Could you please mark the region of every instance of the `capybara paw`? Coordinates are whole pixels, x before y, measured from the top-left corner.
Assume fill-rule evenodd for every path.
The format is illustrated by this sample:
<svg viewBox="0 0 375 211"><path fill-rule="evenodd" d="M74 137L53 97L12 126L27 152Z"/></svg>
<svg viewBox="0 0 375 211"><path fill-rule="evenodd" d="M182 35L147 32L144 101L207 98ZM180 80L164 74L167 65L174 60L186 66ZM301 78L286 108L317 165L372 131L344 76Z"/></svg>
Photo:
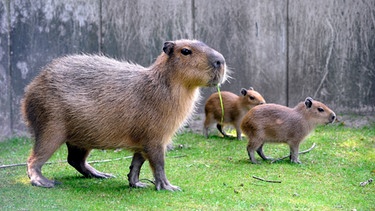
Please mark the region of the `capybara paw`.
<svg viewBox="0 0 375 211"><path fill-rule="evenodd" d="M290 161L293 163L298 164L302 164L302 162L297 159L294 159Z"/></svg>
<svg viewBox="0 0 375 211"><path fill-rule="evenodd" d="M168 183L168 184L163 183L161 184L156 184L156 190L164 190L173 191L171 192L176 191L181 191L180 187L172 185Z"/></svg>
<svg viewBox="0 0 375 211"><path fill-rule="evenodd" d="M102 179L112 178L115 177L114 175L106 173L95 171L97 172L91 172L88 177L90 177Z"/></svg>
<svg viewBox="0 0 375 211"><path fill-rule="evenodd" d="M129 186L135 188L145 188L149 185L148 184L140 182L135 182L137 183L129 183Z"/></svg>
<svg viewBox="0 0 375 211"><path fill-rule="evenodd" d="M261 159L265 160L274 160L274 158L270 157L265 157Z"/></svg>
<svg viewBox="0 0 375 211"><path fill-rule="evenodd" d="M56 184L60 184L59 182L51 180L49 180L45 178L40 178L38 179L31 179L31 184L34 186L42 187L47 188L53 188Z"/></svg>

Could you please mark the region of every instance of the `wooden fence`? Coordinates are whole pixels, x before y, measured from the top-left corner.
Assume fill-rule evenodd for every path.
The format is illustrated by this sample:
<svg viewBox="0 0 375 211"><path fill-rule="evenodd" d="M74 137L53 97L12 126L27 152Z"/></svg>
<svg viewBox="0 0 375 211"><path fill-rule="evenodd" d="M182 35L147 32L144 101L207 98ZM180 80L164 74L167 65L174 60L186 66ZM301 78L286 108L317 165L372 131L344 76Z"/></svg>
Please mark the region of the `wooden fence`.
<svg viewBox="0 0 375 211"><path fill-rule="evenodd" d="M54 0L0 0L0 141L9 136L25 134L25 127L22 122L19 109L25 86L35 77L43 66L56 57L73 53L101 53L120 59L130 60L145 66L149 66L160 53L164 41L185 38L201 40L222 53L233 72L232 79L221 88L238 94L241 88L253 87L263 95L267 101L292 106L310 96L324 102L339 114L346 113L375 115L375 0L201 0ZM216 89L204 88L202 102L197 111L201 113L205 98Z"/></svg>

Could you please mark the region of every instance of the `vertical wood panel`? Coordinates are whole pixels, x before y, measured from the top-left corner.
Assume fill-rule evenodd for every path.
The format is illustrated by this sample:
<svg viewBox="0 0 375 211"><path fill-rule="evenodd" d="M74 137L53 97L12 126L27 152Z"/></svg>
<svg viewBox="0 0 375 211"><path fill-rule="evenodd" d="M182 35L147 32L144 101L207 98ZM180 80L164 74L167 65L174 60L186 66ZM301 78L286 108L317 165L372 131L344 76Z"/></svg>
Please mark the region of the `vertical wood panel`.
<svg viewBox="0 0 375 211"><path fill-rule="evenodd" d="M304 0L302 1L294 1L290 5L290 30L290 60L290 101L294 104L302 100L307 96L311 96L321 100L332 106L338 112L345 112L366 113L375 111L375 1L370 0L356 1L340 1L342 0L328 1L323 0L311 1Z"/></svg>
<svg viewBox="0 0 375 211"><path fill-rule="evenodd" d="M148 66L155 61L156 57L162 52L163 43L168 40L173 40L185 38L192 38L193 31L192 28L192 21L191 2L183 0L166 0L162 1L158 0L124 0L120 1L116 0L110 0L108 1L102 1L103 21L103 52L108 55L121 59L125 59L140 64L144 66Z"/></svg>
<svg viewBox="0 0 375 211"><path fill-rule="evenodd" d="M247 88L252 86L264 96L267 102L286 104L286 51L287 47L286 42L286 1L268 1L246 0L233 2L224 0L211 0L209 1L196 1L196 37L203 40L221 52L225 57L230 68L233 70L232 79L222 87L223 90L228 90L238 94L242 87ZM207 95L215 90L211 90Z"/></svg>
<svg viewBox="0 0 375 211"><path fill-rule="evenodd" d="M11 135L13 129L16 134L22 134L24 129L19 110L19 104L25 87L43 66L58 56L74 53L96 53L101 49L104 54L117 58L129 60L144 66L150 65L161 52L164 41L185 38L195 38L203 41L223 54L229 67L233 70L232 77L221 89L239 94L240 88L252 86L265 96L266 102L294 105L310 96L325 102L338 113L375 114L375 1L371 0L294 1L254 0L121 0L95 0L89 1L77 0L0 0L0 140ZM197 110L202 113L205 99L217 89L205 87L201 104Z"/></svg>

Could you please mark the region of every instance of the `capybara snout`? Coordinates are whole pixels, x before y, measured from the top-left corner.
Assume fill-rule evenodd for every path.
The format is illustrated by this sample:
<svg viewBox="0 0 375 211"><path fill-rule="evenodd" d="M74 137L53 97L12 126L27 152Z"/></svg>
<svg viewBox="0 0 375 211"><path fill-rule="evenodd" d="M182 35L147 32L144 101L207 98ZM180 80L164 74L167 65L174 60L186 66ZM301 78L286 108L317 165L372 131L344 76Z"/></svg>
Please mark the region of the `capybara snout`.
<svg viewBox="0 0 375 211"><path fill-rule="evenodd" d="M43 165L61 145L66 144L68 149L68 163L85 177L108 178L110 174L99 172L87 163L86 159L92 149L104 149L125 148L134 152L128 176L129 187L143 187L147 185L139 181L140 170L147 158L149 162L155 179L154 183L157 190L164 189L173 191L181 189L169 183L166 177L164 169L164 158L166 147L179 127L187 120L195 108L195 104L199 97L199 87L206 86L214 86L225 81L226 77L226 66L224 57L219 53L202 42L195 40L179 40L165 42L161 53L150 67L144 67L131 63L114 60L105 56L93 55L70 55L56 59L47 65L33 81L27 86L21 107L24 119L35 139L35 143L27 164L27 172L32 185L44 187L53 187L56 183L44 177L41 170Z"/></svg>
<svg viewBox="0 0 375 211"><path fill-rule="evenodd" d="M257 163L254 153L256 151L261 158L265 160L269 159L263 154L263 145L268 142L281 143L285 143L289 145L290 149L290 158L293 163L300 163L298 153L300 144L304 139L316 126L334 122L336 115L332 110L322 103L314 100L310 97L307 97L304 102L301 102L293 108L289 108L285 106L274 104L266 104L257 106L250 110L244 117L241 124L241 128L248 138L247 152L252 163Z"/></svg>

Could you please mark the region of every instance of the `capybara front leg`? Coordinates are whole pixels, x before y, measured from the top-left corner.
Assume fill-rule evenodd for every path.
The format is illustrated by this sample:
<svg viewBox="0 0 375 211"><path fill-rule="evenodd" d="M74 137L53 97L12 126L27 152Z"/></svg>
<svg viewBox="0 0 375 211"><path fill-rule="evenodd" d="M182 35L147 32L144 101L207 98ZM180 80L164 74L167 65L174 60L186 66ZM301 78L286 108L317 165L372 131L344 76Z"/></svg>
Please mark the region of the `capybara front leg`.
<svg viewBox="0 0 375 211"><path fill-rule="evenodd" d="M164 147L160 146L161 147L157 147L157 149L149 150L147 154L148 159L151 167L152 168L155 180L155 184L156 190L161 190L163 189L171 191L180 191L181 189L177 186L172 185L167 179L165 174L164 165L165 164L164 157Z"/></svg>
<svg viewBox="0 0 375 211"><path fill-rule="evenodd" d="M130 167L130 171L128 175L127 174L130 188L131 187L142 188L147 187L147 184L143 183L139 181L139 177L140 171L142 166L145 161L145 159L142 155L141 153L137 152L138 153L134 153Z"/></svg>
<svg viewBox="0 0 375 211"><path fill-rule="evenodd" d="M237 140L242 140L242 132L240 127L240 123L236 123L235 127L237 136Z"/></svg>
<svg viewBox="0 0 375 211"><path fill-rule="evenodd" d="M292 163L302 164L301 163L301 161L299 159L299 144L293 144L291 145L290 146L290 159Z"/></svg>
<svg viewBox="0 0 375 211"><path fill-rule="evenodd" d="M67 142L68 152L68 163L72 166L85 177L104 178L108 178L113 177L113 175L105 173L100 172L87 163L86 159L89 154L91 150L86 149L75 146L68 143Z"/></svg>

